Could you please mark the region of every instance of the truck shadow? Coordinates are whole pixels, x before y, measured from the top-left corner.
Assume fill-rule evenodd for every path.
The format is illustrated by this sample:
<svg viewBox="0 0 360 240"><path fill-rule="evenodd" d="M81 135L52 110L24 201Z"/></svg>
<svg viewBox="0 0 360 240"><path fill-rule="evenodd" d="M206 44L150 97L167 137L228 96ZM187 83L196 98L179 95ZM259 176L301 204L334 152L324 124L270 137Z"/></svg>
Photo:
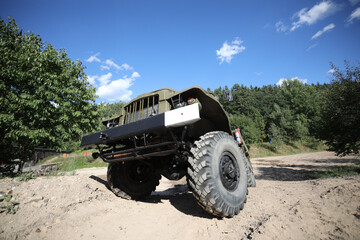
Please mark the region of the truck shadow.
<svg viewBox="0 0 360 240"><path fill-rule="evenodd" d="M139 201L151 204L157 204L161 203L165 200L168 200L172 206L173 206L179 211L187 215L203 218L212 219L217 217L211 215L206 212L198 205L196 200L192 194L189 190L187 184L177 184L172 187L167 189L163 191L156 191L146 198ZM92 174L89 178L98 182L102 184L110 191L111 191L108 184L106 180Z"/></svg>
<svg viewBox="0 0 360 240"><path fill-rule="evenodd" d="M180 196L177 196L170 198L170 203L179 211L185 214L193 216L202 218L211 219L216 218L215 216L211 215L199 206L194 196L189 192L188 192Z"/></svg>
<svg viewBox="0 0 360 240"><path fill-rule="evenodd" d="M360 158L336 158L332 159L322 159L314 160L315 163L324 163L341 164L347 163L352 164L360 164Z"/></svg>
<svg viewBox="0 0 360 240"><path fill-rule="evenodd" d="M110 188L106 180L103 179L97 176L93 175L92 175L88 177L102 184L108 189L110 190Z"/></svg>
<svg viewBox="0 0 360 240"><path fill-rule="evenodd" d="M264 180L283 181L300 181L314 179L311 177L312 173L317 173L320 171L318 170L313 170L316 168L309 166L309 168L307 169L296 169L289 167L255 167L256 171L256 172L255 176L256 180Z"/></svg>
<svg viewBox="0 0 360 240"><path fill-rule="evenodd" d="M164 200L169 200L170 204L176 208L179 211L187 215L203 218L212 219L216 217L209 214L202 209L197 203L195 198L189 190L187 184L178 184L173 187L163 191L156 191L151 194L147 199L143 200L143 202L160 203Z"/></svg>

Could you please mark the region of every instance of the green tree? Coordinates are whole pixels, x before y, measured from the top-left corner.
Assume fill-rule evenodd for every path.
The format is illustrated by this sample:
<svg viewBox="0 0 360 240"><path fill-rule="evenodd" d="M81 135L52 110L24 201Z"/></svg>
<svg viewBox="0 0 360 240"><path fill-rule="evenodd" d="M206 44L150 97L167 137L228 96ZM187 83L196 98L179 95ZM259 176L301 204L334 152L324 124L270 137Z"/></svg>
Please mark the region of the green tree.
<svg viewBox="0 0 360 240"><path fill-rule="evenodd" d="M87 82L87 78L84 72L84 67L80 61L74 62L68 57L65 49L57 50L50 44L45 44L39 36L30 32L26 33L16 25L14 18L7 21L0 19L0 130L1 134L0 151L2 162L14 158L25 159L31 155L35 147L43 146L60 150L66 142L78 140L83 133L91 132L98 122L97 106L95 104L95 88Z"/></svg>
<svg viewBox="0 0 360 240"><path fill-rule="evenodd" d="M314 125L318 118L320 113L320 109L321 95L314 85L305 85L297 79L293 80L289 80L285 81L281 89L283 95L286 100L288 106L293 113L296 119L294 123L294 138L296 139L301 138L309 134L310 130L313 134L316 130Z"/></svg>
<svg viewBox="0 0 360 240"><path fill-rule="evenodd" d="M229 120L230 120L230 124L232 129L240 128L241 133L244 138L246 141L246 143L251 144L255 143L260 142L261 138L261 132L260 128L257 127L255 122L250 118L242 114L238 115L230 115Z"/></svg>
<svg viewBox="0 0 360 240"><path fill-rule="evenodd" d="M109 103L103 103L103 102L98 105L99 116L100 116L98 125L97 130L103 130L107 128L102 124L102 122L103 120L111 118L121 114L121 110L122 108L126 103L122 101L118 101L120 102L113 103L107 104Z"/></svg>
<svg viewBox="0 0 360 240"><path fill-rule="evenodd" d="M332 63L331 65L334 70L334 79L325 94L325 105L322 112L322 117L321 124L319 124L320 130L320 138L325 140L330 149L334 151L339 155L344 155L354 153L359 155L360 143L360 66L350 66L348 62L345 62L346 71L342 71Z"/></svg>
<svg viewBox="0 0 360 240"><path fill-rule="evenodd" d="M291 139L292 124L293 120L293 116L289 108L282 108L277 104L275 103L273 107L273 111L269 116L269 123L268 136L272 142L278 145L280 145L284 142L289 142Z"/></svg>
<svg viewBox="0 0 360 240"><path fill-rule="evenodd" d="M260 113L260 111L256 108L252 106L249 107L248 115L253 121L256 127L260 132L260 136L257 141L258 142L260 142L266 138L265 129L266 126L265 121L263 117Z"/></svg>

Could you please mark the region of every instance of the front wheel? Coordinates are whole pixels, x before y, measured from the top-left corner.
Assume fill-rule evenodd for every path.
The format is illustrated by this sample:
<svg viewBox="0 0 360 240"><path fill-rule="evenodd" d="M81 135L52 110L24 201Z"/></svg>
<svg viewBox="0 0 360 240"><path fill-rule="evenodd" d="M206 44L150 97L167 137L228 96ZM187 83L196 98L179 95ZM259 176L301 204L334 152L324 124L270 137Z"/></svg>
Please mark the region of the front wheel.
<svg viewBox="0 0 360 240"><path fill-rule="evenodd" d="M246 201L247 189L248 182L245 161L245 156L234 140L232 136L224 132L211 132L204 135L197 141L191 151L193 156L189 158L188 178L188 182L193 191L193 194L202 208L213 215L220 217L231 217L238 214L243 208Z"/></svg>
<svg viewBox="0 0 360 240"><path fill-rule="evenodd" d="M161 175L155 172L152 166L140 161L126 161L128 162L111 163L108 165L107 178L110 189L118 196L127 199L141 199L151 194L159 184L159 182Z"/></svg>

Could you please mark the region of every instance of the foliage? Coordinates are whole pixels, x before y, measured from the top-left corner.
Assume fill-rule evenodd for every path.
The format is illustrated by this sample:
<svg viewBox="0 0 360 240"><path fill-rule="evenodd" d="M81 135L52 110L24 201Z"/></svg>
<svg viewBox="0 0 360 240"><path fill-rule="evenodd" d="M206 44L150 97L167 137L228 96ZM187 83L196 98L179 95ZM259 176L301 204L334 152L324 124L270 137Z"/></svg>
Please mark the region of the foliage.
<svg viewBox="0 0 360 240"><path fill-rule="evenodd" d="M19 181L28 181L32 179L36 179L38 176L37 174L32 172L27 172L29 173L22 173L18 178Z"/></svg>
<svg viewBox="0 0 360 240"><path fill-rule="evenodd" d="M320 114L320 110L323 99L322 100L323 85L306 85L296 79L294 80L289 79L284 82L282 86L274 86L252 87L248 88L243 85L235 84L231 89L233 97L233 101L226 101L224 92L229 89L228 87L222 88L220 87L214 90L214 94L218 97L224 108L230 115L231 128L240 127L243 134L249 143L272 142L272 147L276 148L284 143L305 139L309 136L314 136L316 131Z"/></svg>
<svg viewBox="0 0 360 240"><path fill-rule="evenodd" d="M71 157L63 158L61 159L61 163L59 166L59 170L62 171L67 171L65 172L73 171L77 169L87 168L96 167L106 167L108 164L99 159L94 160L91 156L86 156L88 157L82 156L69 156Z"/></svg>
<svg viewBox="0 0 360 240"><path fill-rule="evenodd" d="M121 110L122 108L126 103L121 101L120 102L112 103L109 104L101 102L98 106L99 115L102 117L99 119L98 127L97 125L97 130L103 130L107 128L102 124L102 122L103 120L111 118L121 114Z"/></svg>
<svg viewBox="0 0 360 240"><path fill-rule="evenodd" d="M260 141L261 137L261 131L256 125L256 124L251 118L241 114L242 115L231 115L229 118L230 120L230 124L232 129L240 128L241 129L241 133L244 139L246 139L246 143L250 144L255 143Z"/></svg>
<svg viewBox="0 0 360 240"><path fill-rule="evenodd" d="M269 138L273 143L277 145L281 145L283 142L287 142L290 140L290 136L293 125L292 127L291 123L293 119L293 115L291 113L290 109L286 108L282 109L280 106L275 103L273 107L274 109L269 116L269 121L270 125L268 133Z"/></svg>
<svg viewBox="0 0 360 240"><path fill-rule="evenodd" d="M19 205L19 202L12 200L12 196L13 195L9 194L0 193L0 213L2 213L4 212L8 214L15 214L17 210L17 206Z"/></svg>
<svg viewBox="0 0 360 240"><path fill-rule="evenodd" d="M329 147L329 150L335 151L340 155L360 152L360 66L351 66L345 61L346 70L342 72L332 64L335 79L329 84L306 85L297 79L286 79L281 86L246 87L243 85L235 84L231 89L233 101L226 101L224 92L230 89L226 86L217 88L213 91L226 110L229 114L232 129L239 127L242 133L249 144L271 142L269 149L276 151L284 143L288 144L294 141L301 141L310 146L319 146L320 140L324 140Z"/></svg>
<svg viewBox="0 0 360 240"><path fill-rule="evenodd" d="M74 62L68 57L65 49L57 50L50 44L45 44L39 36L30 32L26 33L18 27L14 19L0 20L0 129L2 136L0 146L1 162L16 158L25 159L32 154L34 147L41 146L61 150L66 142L78 140L83 133L92 132L98 122L97 106L95 104L95 88L87 82L87 78L84 72L84 67L80 61Z"/></svg>
<svg viewBox="0 0 360 240"><path fill-rule="evenodd" d="M344 155L354 153L359 155L360 147L360 66L350 66L348 62L345 62L346 71L340 71L336 66L332 64L334 79L325 93L325 104L321 114L322 117L319 126L320 129L319 134L321 139L325 140L330 147L330 150L336 151L337 155Z"/></svg>

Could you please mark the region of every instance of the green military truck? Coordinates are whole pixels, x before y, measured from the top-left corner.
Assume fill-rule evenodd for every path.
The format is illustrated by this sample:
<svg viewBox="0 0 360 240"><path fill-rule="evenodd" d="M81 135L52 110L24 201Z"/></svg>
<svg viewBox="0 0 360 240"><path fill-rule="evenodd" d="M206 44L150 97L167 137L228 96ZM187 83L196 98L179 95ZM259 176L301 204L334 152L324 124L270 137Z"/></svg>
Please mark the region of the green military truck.
<svg viewBox="0 0 360 240"><path fill-rule="evenodd" d="M161 176L171 180L178 180L186 176L189 188L203 209L213 215L220 217L231 217L239 213L243 209L248 191L248 187L255 186L255 179L249 158L248 149L238 130L231 131L228 118L220 103L215 97L199 87L195 86L180 92L172 89L166 88L141 95L134 99L123 107L119 115L102 122L108 129L82 137L81 147L97 146L98 152L92 154L94 158L99 157L108 164L107 179L110 188L117 196L128 199L141 199L151 194L159 183Z"/></svg>

